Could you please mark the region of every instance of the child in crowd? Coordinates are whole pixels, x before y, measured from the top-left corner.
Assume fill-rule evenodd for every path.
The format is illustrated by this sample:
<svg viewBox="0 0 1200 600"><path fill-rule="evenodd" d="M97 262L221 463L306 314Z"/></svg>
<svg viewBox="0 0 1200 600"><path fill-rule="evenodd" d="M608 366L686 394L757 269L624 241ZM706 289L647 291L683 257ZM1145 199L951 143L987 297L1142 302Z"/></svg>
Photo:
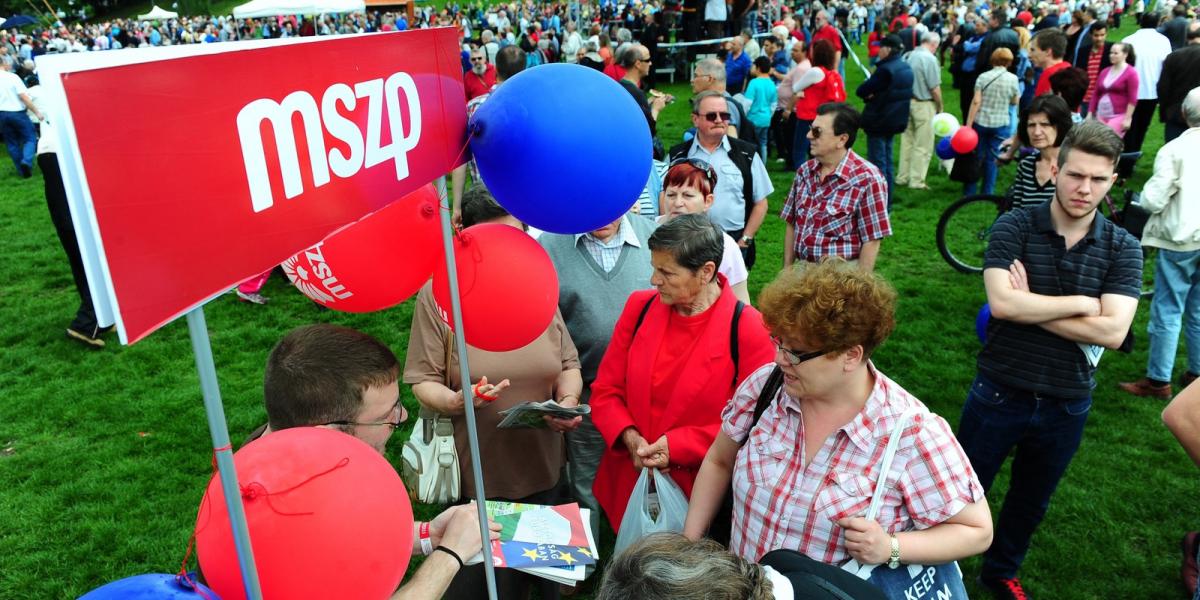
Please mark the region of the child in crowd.
<svg viewBox="0 0 1200 600"><path fill-rule="evenodd" d="M759 154L763 161L767 161L767 152L768 132L773 110L778 99L775 85L770 78L772 67L771 59L765 56L760 56L754 61L752 71L753 77L746 89L745 95L751 102L750 108L747 112L747 117L754 126L759 144Z"/></svg>

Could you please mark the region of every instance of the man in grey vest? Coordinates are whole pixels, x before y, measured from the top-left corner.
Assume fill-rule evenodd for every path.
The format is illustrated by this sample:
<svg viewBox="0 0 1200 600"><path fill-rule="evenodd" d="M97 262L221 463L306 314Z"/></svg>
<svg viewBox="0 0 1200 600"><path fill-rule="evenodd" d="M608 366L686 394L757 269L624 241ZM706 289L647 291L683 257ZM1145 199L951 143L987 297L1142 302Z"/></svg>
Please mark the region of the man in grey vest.
<svg viewBox="0 0 1200 600"><path fill-rule="evenodd" d="M559 308L579 354L584 386L580 403L587 404L590 400L590 388L607 348L618 318L630 294L635 291L649 288L652 271L648 241L656 226L650 219L623 217L595 231L582 234L543 234L537 239L553 262L559 277ZM594 426L590 416L585 416L579 428L566 434L568 457L568 475L574 496L583 505L591 509L592 531L598 531L600 508L592 492L592 486L605 446L604 440Z"/></svg>

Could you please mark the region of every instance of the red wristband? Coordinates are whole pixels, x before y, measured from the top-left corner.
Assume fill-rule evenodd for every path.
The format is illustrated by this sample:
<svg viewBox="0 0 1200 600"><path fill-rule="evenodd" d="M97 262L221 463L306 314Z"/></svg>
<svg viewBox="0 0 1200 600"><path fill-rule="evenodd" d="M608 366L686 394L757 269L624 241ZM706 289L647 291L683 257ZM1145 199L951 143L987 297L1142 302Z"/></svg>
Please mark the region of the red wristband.
<svg viewBox="0 0 1200 600"><path fill-rule="evenodd" d="M428 556L433 550L430 532L430 524L427 522L421 522L419 526L419 538L422 554Z"/></svg>

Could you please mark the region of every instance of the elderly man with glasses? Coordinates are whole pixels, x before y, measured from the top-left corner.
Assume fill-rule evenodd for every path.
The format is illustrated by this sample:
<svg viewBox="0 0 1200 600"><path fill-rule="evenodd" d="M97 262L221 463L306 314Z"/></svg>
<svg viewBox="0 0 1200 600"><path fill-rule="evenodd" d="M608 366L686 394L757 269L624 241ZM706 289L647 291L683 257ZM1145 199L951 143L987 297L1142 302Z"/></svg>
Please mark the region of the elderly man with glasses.
<svg viewBox="0 0 1200 600"><path fill-rule="evenodd" d="M728 127L731 116L730 106L720 91L702 91L693 98L692 123L696 131L695 138L671 148L669 155L672 162L682 158L697 158L711 165L717 174L717 185L713 191L714 201L709 213L710 220L736 240L741 249L747 269L751 269L755 259L754 238L768 211L767 198L774 190L764 163L758 155L756 145L728 136Z"/></svg>
<svg viewBox="0 0 1200 600"><path fill-rule="evenodd" d="M795 261L818 262L829 255L858 262L861 268L870 271L874 268L882 238L892 235L887 209L887 182L879 169L851 150L857 135L861 118L857 110L845 103L827 103L818 107L816 117L807 134L811 145L810 154L815 159L800 165L780 216L785 220L784 267L790 267Z"/></svg>
<svg viewBox="0 0 1200 600"><path fill-rule="evenodd" d="M471 69L464 76L464 84L467 102L489 93L496 84L497 80L495 66L488 63L484 48L478 47L472 49L470 53Z"/></svg>

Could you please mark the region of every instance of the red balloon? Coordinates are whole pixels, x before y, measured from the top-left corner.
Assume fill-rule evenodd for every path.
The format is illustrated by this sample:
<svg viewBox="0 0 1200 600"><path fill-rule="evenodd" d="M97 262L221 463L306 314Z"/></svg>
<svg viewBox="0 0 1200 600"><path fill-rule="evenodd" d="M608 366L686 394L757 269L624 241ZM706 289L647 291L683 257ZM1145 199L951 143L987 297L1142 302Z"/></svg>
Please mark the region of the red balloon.
<svg viewBox="0 0 1200 600"><path fill-rule="evenodd" d="M466 341L473 346L487 351L500 352L521 348L539 337L552 321L557 307L559 287L556 272L548 256L539 244L522 230L503 224L479 224L462 231L454 240L454 246ZM445 263L433 276L433 291L435 300L444 313L445 321L453 328Z"/></svg>
<svg viewBox="0 0 1200 600"><path fill-rule="evenodd" d="M259 578L265 599L328 598L386 599L400 584L411 555L413 518L411 506L401 479L386 459L369 445L349 435L328 428L294 428L271 433L239 449L234 458ZM195 529L197 553L207 584L225 600L246 598L219 476L214 475L202 500Z"/></svg>
<svg viewBox="0 0 1200 600"><path fill-rule="evenodd" d="M438 193L432 185L428 185L337 231L320 243L288 259L282 265L291 282L309 298L333 310L360 313L389 308L407 299L422 287L442 258Z"/></svg>
<svg viewBox="0 0 1200 600"><path fill-rule="evenodd" d="M966 154L972 152L978 144L978 134L973 128L964 126L959 128L951 139L951 146L956 153L961 154Z"/></svg>

